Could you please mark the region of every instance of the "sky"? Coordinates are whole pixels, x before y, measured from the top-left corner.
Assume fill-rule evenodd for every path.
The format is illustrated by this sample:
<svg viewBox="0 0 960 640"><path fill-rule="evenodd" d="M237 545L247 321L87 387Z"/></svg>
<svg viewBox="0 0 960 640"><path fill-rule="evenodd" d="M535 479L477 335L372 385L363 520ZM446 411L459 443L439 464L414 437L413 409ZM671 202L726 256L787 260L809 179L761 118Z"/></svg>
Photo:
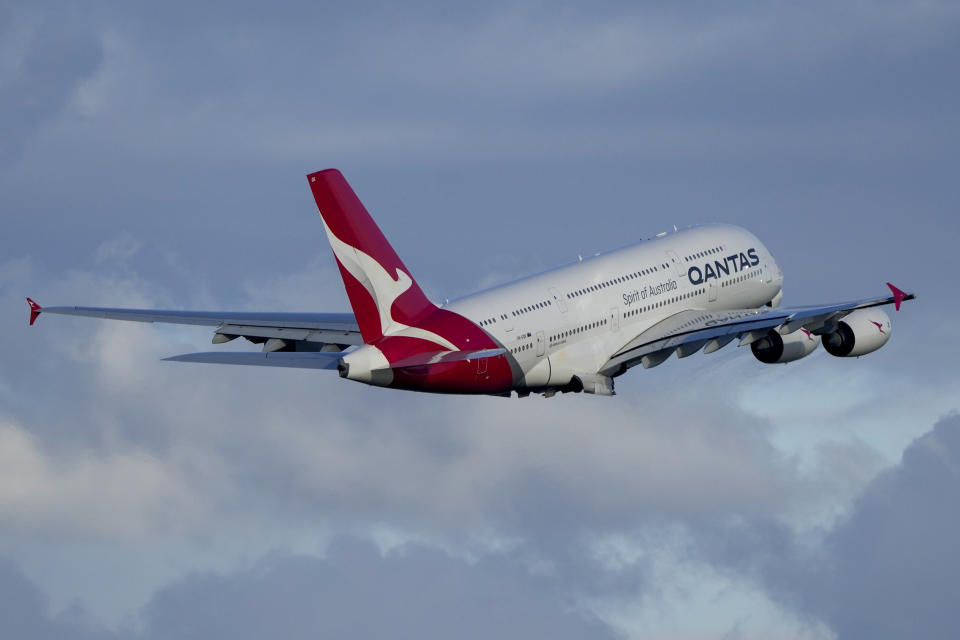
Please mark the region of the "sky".
<svg viewBox="0 0 960 640"><path fill-rule="evenodd" d="M0 617L11 637L118 639L221 637L752 639L945 638L960 622L960 379L956 351L957 148L960 144L960 7L951 1L526 3L0 3L0 524ZM784 269L786 306L884 295L886 280L918 295L893 317L893 337L882 350L859 359L838 359L821 352L789 365L762 365L736 346L619 377L615 399L572 394L546 399L443 397L370 388L317 372L164 363L162 357L209 348L210 330L48 316L28 328L25 295L43 304L290 311L346 311L348 303L304 176L329 166L341 169L424 289L438 302L691 223L728 222L753 230Z"/></svg>

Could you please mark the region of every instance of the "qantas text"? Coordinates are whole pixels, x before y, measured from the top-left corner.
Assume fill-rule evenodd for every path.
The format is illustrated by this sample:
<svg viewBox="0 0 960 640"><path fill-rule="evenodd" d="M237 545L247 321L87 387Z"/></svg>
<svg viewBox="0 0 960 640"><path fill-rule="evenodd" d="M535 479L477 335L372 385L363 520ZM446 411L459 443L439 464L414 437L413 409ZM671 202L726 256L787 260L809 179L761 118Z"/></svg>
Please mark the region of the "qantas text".
<svg viewBox="0 0 960 640"><path fill-rule="evenodd" d="M754 247L744 252L727 256L723 261L717 260L712 263L706 263L703 267L693 266L688 269L688 277L691 284L697 285L713 278L718 278L722 275L729 275L759 264L759 258Z"/></svg>

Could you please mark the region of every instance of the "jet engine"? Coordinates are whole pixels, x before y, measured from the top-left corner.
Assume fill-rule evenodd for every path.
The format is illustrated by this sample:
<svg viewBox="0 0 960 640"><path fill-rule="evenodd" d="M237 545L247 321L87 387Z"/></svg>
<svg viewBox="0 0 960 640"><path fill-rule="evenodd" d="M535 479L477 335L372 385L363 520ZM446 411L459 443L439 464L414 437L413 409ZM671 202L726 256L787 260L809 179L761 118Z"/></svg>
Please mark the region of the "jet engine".
<svg viewBox="0 0 960 640"><path fill-rule="evenodd" d="M840 321L832 332L823 334L822 340L825 350L832 355L840 357L856 357L875 351L881 347L888 341L891 331L891 322L889 316L882 310L878 308L871 308L857 310L847 315Z"/></svg>
<svg viewBox="0 0 960 640"><path fill-rule="evenodd" d="M763 337L758 339L751 343L751 350L756 358L761 362L769 364L791 362L805 357L814 351L820 342L820 337L802 329L786 335L781 335L776 329L772 329Z"/></svg>

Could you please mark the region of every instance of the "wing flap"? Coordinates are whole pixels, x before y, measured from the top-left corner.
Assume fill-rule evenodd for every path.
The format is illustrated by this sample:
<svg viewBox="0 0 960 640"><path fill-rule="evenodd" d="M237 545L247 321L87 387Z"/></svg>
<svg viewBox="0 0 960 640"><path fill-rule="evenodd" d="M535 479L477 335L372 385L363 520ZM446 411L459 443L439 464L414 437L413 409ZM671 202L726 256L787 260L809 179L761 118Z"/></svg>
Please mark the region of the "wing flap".
<svg viewBox="0 0 960 640"><path fill-rule="evenodd" d="M363 341L358 331L349 331L340 329L283 327L229 324L224 324L217 327L217 334L236 336L264 338L273 338L294 341L301 341L331 344L362 345Z"/></svg>

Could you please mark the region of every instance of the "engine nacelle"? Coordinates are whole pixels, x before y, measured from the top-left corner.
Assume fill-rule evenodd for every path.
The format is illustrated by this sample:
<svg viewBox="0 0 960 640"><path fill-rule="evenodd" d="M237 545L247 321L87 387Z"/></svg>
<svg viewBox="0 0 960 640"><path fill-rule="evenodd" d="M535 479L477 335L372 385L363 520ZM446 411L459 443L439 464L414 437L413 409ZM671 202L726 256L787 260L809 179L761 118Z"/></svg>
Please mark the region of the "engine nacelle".
<svg viewBox="0 0 960 640"><path fill-rule="evenodd" d="M782 335L775 329L771 329L765 336L751 343L751 350L756 358L761 362L769 364L778 363L785 363L801 359L814 351L820 342L820 337L801 329L786 335Z"/></svg>
<svg viewBox="0 0 960 640"><path fill-rule="evenodd" d="M840 357L856 357L875 351L884 345L889 339L892 328L889 316L882 310L878 308L870 308L855 311L847 315L838 323L835 330L822 336L823 345L826 351L832 355Z"/></svg>
<svg viewBox="0 0 960 640"><path fill-rule="evenodd" d="M616 395L614 381L611 377L600 374L579 374L574 377L574 381L578 382L584 393L608 396Z"/></svg>

